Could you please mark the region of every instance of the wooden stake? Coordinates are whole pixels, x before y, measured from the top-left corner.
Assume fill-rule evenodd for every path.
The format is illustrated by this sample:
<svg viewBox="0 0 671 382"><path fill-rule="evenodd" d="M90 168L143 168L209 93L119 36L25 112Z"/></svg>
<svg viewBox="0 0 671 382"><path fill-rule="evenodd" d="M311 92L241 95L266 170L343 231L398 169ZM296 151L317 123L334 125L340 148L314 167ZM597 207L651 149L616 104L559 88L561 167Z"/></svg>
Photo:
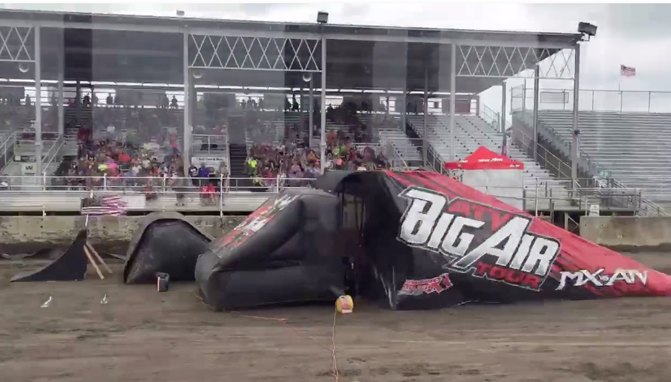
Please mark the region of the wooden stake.
<svg viewBox="0 0 671 382"><path fill-rule="evenodd" d="M104 280L104 277L100 269L96 263L95 262L87 246L85 244L84 246L84 251L89 261L96 271L101 280Z"/></svg>
<svg viewBox="0 0 671 382"><path fill-rule="evenodd" d="M109 274L113 274L112 270L111 269L102 258L92 245L88 242L86 242L85 245L97 260L105 269Z"/></svg>

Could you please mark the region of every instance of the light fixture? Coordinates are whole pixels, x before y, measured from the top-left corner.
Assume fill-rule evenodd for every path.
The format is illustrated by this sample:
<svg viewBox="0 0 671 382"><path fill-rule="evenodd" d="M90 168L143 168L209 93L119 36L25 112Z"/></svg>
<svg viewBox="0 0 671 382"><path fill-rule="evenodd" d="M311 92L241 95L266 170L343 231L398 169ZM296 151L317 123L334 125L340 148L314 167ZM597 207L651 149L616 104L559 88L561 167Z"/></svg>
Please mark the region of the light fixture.
<svg viewBox="0 0 671 382"><path fill-rule="evenodd" d="M304 73L303 72L302 79L305 83L309 83L312 79L312 73L308 72Z"/></svg>
<svg viewBox="0 0 671 382"><path fill-rule="evenodd" d="M328 14L327 12L319 11L317 17L317 22L320 24L326 24L328 21Z"/></svg>
<svg viewBox="0 0 671 382"><path fill-rule="evenodd" d="M595 36L597 32L597 26L587 22L580 22L578 26L578 32L582 34L583 36L583 41L589 41L591 37Z"/></svg>
<svg viewBox="0 0 671 382"><path fill-rule="evenodd" d="M203 72L199 70L193 70L192 73L192 77L197 80L201 79L203 76Z"/></svg>
<svg viewBox="0 0 671 382"><path fill-rule="evenodd" d="M30 68L30 66L29 64L25 62L21 62L20 64L19 62L18 68L21 73L25 73L29 72Z"/></svg>

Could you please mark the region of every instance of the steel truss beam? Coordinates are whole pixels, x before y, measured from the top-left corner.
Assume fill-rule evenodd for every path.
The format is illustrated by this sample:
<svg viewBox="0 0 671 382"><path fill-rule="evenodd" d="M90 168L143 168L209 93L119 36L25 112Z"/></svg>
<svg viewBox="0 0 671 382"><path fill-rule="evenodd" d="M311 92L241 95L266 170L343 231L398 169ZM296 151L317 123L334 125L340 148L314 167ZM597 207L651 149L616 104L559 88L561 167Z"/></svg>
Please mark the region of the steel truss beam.
<svg viewBox="0 0 671 382"><path fill-rule="evenodd" d="M457 77L492 77L497 78L526 77L533 78L535 65L539 62L540 70L540 77L546 79L572 80L574 75L574 49L562 49L511 47L481 46L471 46L459 45L457 49Z"/></svg>
<svg viewBox="0 0 671 382"><path fill-rule="evenodd" d="M14 26L0 26L0 62L34 62L35 60L33 52L35 45L35 40L34 28L31 26L20 27Z"/></svg>
<svg viewBox="0 0 671 382"><path fill-rule="evenodd" d="M253 37L233 36L201 35L190 34L189 49L189 67L195 69L226 69L316 72L321 72L321 59L320 61L321 45L320 40L303 38L298 39L286 38Z"/></svg>

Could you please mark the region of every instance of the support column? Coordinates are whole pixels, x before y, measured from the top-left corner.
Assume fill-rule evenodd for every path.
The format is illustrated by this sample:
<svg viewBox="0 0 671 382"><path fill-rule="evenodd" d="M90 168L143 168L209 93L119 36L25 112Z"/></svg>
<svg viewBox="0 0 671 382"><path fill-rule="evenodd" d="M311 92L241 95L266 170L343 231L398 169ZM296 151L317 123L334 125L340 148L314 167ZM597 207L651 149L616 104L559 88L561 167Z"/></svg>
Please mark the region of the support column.
<svg viewBox="0 0 671 382"><path fill-rule="evenodd" d="M400 110L401 116L401 124L403 131L405 131L407 124L406 113L407 115L407 99L406 94L407 90L403 88L403 93L397 99L395 109L398 105L400 101L401 106Z"/></svg>
<svg viewBox="0 0 671 382"><path fill-rule="evenodd" d="M65 45L63 44L62 50L59 56L58 71L58 81L57 90L58 94L56 100L57 98L57 105L54 106L58 108L58 134L60 138L64 136L64 84L64 59L65 61L64 53Z"/></svg>
<svg viewBox="0 0 671 382"><path fill-rule="evenodd" d="M537 63L534 70L534 81L533 104L533 148L534 160L537 156L538 134L538 110L539 106L540 78L540 67Z"/></svg>
<svg viewBox="0 0 671 382"><path fill-rule="evenodd" d="M310 147L312 147L312 143L314 139L315 134L314 129L314 115L313 117L314 109L314 105L313 84L313 80L312 75L310 75L309 88L309 126L308 130L309 134L309 138L308 143Z"/></svg>
<svg viewBox="0 0 671 382"><path fill-rule="evenodd" d="M185 176L191 164L190 143L191 124L190 111L191 107L190 102L191 93L190 95L190 82L188 44L189 33L184 31L183 38L183 81L184 85L183 120L183 152L182 150Z"/></svg>
<svg viewBox="0 0 671 382"><path fill-rule="evenodd" d="M35 121L35 152L36 160L35 171L36 175L42 175L42 153L43 149L42 134L42 118L41 95L41 53L40 44L41 46L40 30L40 26L35 26L34 30L35 36L35 55L34 53L35 61Z"/></svg>
<svg viewBox="0 0 671 382"><path fill-rule="evenodd" d="M302 85L301 86L299 89L300 94L299 97L299 110L302 114L303 111L305 111L304 104L304 91Z"/></svg>
<svg viewBox="0 0 671 382"><path fill-rule="evenodd" d="M423 101L423 123L422 146L422 153L423 165L426 166L428 162L428 145L427 141L428 121L428 68L425 68L425 79Z"/></svg>
<svg viewBox="0 0 671 382"><path fill-rule="evenodd" d="M522 108L521 106L522 111L526 111L526 100L527 82L527 78L524 78L524 82L522 92ZM513 97L511 97L511 104L513 101Z"/></svg>
<svg viewBox="0 0 671 382"><path fill-rule="evenodd" d="M63 67L59 71L59 76L57 90L58 93L57 98L57 103L56 107L58 108L58 133L60 137L64 135L64 91L64 76Z"/></svg>
<svg viewBox="0 0 671 382"><path fill-rule="evenodd" d="M449 123L449 150L450 156L449 161L455 161L455 145L454 138L455 122L456 100L456 45L451 43L451 54L450 77L450 99L449 108L450 112Z"/></svg>
<svg viewBox="0 0 671 382"><path fill-rule="evenodd" d="M506 106L507 89L506 85L505 80L503 80L501 85L502 93L501 114L500 125L500 131L501 133L505 133L506 123L506 115L507 117Z"/></svg>
<svg viewBox="0 0 671 382"><path fill-rule="evenodd" d="M481 115L480 110L480 96L479 94L475 96L476 110L476 116L480 116Z"/></svg>
<svg viewBox="0 0 671 382"><path fill-rule="evenodd" d="M580 45L576 43L575 52L575 60L573 96L573 113L572 130L573 136L571 154L571 169L572 185L575 187L578 176L579 145L579 134L580 132L578 127L579 117L579 95L580 73Z"/></svg>
<svg viewBox="0 0 671 382"><path fill-rule="evenodd" d="M320 139L320 147L321 151L320 156L321 172L324 173L326 164L326 67L327 69L326 60L326 40L322 31L321 42L321 113L320 130L321 134Z"/></svg>

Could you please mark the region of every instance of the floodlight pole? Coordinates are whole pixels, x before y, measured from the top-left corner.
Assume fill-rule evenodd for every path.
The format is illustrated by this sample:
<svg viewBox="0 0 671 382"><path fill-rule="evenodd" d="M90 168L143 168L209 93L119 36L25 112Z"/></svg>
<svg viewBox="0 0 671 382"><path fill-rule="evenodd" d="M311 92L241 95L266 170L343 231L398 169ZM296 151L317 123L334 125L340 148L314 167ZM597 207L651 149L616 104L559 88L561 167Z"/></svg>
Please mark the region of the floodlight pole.
<svg viewBox="0 0 671 382"><path fill-rule="evenodd" d="M576 43L574 59L575 60L573 98L573 111L571 157L571 168L572 188L574 188L576 184L578 176L579 145L579 95L580 73L580 45Z"/></svg>
<svg viewBox="0 0 671 382"><path fill-rule="evenodd" d="M505 134L506 128L506 118L507 114L506 110L506 106L507 88L505 80L503 80L501 86L502 92L501 111L500 128L500 132Z"/></svg>
<svg viewBox="0 0 671 382"><path fill-rule="evenodd" d="M320 129L321 133L320 140L320 147L321 151L320 156L321 173L324 174L326 166L326 66L326 41L322 27L320 28L321 36L321 98Z"/></svg>
<svg viewBox="0 0 671 382"><path fill-rule="evenodd" d="M395 106L395 110L399 105L400 102L401 121L402 131L405 131L407 124L407 116L406 118L407 109L406 86L404 86L403 92L400 96L396 98Z"/></svg>
<svg viewBox="0 0 671 382"><path fill-rule="evenodd" d="M423 165L426 166L428 162L428 146L427 142L428 120L428 67L425 67L425 82L424 86L423 109L423 123L422 146L422 153Z"/></svg>
<svg viewBox="0 0 671 382"><path fill-rule="evenodd" d="M41 50L40 27L35 25L34 30L35 36L34 40L35 44L35 52L34 56L35 60L35 109L35 119L34 123L35 127L35 154L36 158L35 173L37 175L42 175L42 124L41 91Z"/></svg>
<svg viewBox="0 0 671 382"><path fill-rule="evenodd" d="M533 156L535 161L537 157L538 137L538 113L539 103L540 81L540 68L539 64L536 64L534 70L534 81L533 104Z"/></svg>
<svg viewBox="0 0 671 382"><path fill-rule="evenodd" d="M455 141L454 137L455 123L456 99L456 45L451 43L450 86L450 97L449 108L450 112L449 123L449 154L450 156L449 161L455 161Z"/></svg>

